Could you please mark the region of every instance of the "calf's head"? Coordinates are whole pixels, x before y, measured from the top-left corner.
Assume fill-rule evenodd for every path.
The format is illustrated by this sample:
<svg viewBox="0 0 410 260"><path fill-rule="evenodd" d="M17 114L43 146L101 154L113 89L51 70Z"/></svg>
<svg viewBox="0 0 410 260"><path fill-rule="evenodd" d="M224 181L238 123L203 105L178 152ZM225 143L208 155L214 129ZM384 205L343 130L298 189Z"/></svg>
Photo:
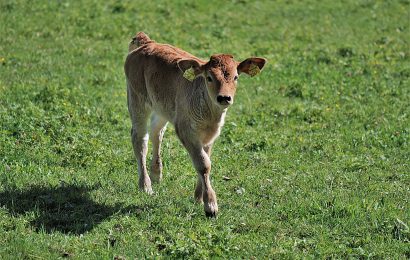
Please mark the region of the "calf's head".
<svg viewBox="0 0 410 260"><path fill-rule="evenodd" d="M241 73L245 73L254 76L263 68L267 60L263 58L252 57L240 62L235 61L231 55L223 54L218 54L216 55L212 55L208 62L204 62L198 59L183 59L178 62L178 67L184 72L187 70L191 69L196 77L200 76L204 78L207 88L209 96L213 102L221 108L225 108L232 104L233 104L234 97L236 90L238 77Z"/></svg>

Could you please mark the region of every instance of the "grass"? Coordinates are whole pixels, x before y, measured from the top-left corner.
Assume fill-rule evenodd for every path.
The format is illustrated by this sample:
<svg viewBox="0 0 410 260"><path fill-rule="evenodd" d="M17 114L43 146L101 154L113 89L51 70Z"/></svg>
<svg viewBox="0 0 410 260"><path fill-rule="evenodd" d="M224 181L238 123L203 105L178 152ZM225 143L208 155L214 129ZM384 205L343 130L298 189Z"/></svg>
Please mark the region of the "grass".
<svg viewBox="0 0 410 260"><path fill-rule="evenodd" d="M409 1L245 1L170 1L166 3L151 1L18 1L0 2L0 188L0 258L35 259L65 258L82 259L124 259L160 257L169 258L378 258L404 259L410 257L410 166L410 105ZM130 122L127 111L123 67L129 39L139 30L145 31L154 40L174 44L204 59L215 53L232 53L239 61L253 55L265 57L270 61L260 76L253 78L241 77L235 103L228 113L225 126L213 152L213 184L219 199L220 214L217 219L206 219L201 205L194 204L193 195L196 176L187 154L177 139L173 127L168 127L163 147L164 183L154 186L155 196L138 193L136 167L129 136Z"/></svg>

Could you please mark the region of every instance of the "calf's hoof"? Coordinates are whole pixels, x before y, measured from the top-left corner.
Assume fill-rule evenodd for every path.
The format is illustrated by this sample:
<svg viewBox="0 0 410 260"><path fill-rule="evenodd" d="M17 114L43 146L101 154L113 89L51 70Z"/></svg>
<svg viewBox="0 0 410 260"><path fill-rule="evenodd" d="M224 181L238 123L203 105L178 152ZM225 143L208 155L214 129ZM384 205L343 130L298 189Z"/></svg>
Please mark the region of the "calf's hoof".
<svg viewBox="0 0 410 260"><path fill-rule="evenodd" d="M216 218L217 214L216 212L205 212L206 217L212 218Z"/></svg>
<svg viewBox="0 0 410 260"><path fill-rule="evenodd" d="M148 178L148 180L142 181L139 182L139 189L144 192L150 195L154 194L153 193L153 191L151 186L151 182Z"/></svg>
<svg viewBox="0 0 410 260"><path fill-rule="evenodd" d="M160 183L162 180L162 175L160 172L159 174L155 173L151 173L150 176L151 181L155 183Z"/></svg>
<svg viewBox="0 0 410 260"><path fill-rule="evenodd" d="M151 181L157 183L161 182L162 178L162 162L158 159L152 162L150 172L150 177Z"/></svg>
<svg viewBox="0 0 410 260"><path fill-rule="evenodd" d="M153 193L153 191L151 187L143 186L145 187L140 187L140 190L150 195L154 194Z"/></svg>
<svg viewBox="0 0 410 260"><path fill-rule="evenodd" d="M218 212L218 207L216 203L206 203L204 204L205 214L208 218L209 217L215 218L217 216Z"/></svg>
<svg viewBox="0 0 410 260"><path fill-rule="evenodd" d="M154 193L151 187L147 188L146 189L145 187L144 192L150 195L154 195L152 194Z"/></svg>

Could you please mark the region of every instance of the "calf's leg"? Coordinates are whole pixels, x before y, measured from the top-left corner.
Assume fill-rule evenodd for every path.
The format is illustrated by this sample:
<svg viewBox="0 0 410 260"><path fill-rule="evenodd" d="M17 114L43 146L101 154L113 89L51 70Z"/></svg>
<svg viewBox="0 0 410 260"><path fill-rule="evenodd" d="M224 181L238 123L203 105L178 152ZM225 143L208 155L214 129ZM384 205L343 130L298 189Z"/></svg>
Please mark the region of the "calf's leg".
<svg viewBox="0 0 410 260"><path fill-rule="evenodd" d="M148 134L145 127L137 123L133 124L131 137L134 151L137 161L138 166L139 188L147 193L152 194L151 180L147 173L146 164L146 158L148 147Z"/></svg>
<svg viewBox="0 0 410 260"><path fill-rule="evenodd" d="M153 150L153 155L151 163L151 172L150 176L152 181L156 182L160 182L162 179L162 169L161 150L161 145L167 122L164 118L154 113L151 118L151 126L150 137L152 142Z"/></svg>
<svg viewBox="0 0 410 260"><path fill-rule="evenodd" d="M198 183L200 182L202 189L202 198L204 205L205 214L208 216L215 217L218 211L217 199L215 192L212 187L210 179L211 163L210 158L199 141L195 140L190 134L186 134L185 131L181 131L180 129L184 129L180 127L176 127L176 131L183 144L189 153L194 165L198 175ZM199 192L198 185L195 194L196 199Z"/></svg>
<svg viewBox="0 0 410 260"><path fill-rule="evenodd" d="M198 175L200 181L202 185L202 198L204 205L204 209L207 216L215 217L218 211L218 208L216 195L211 185L210 177L211 167L211 162L208 156L201 146L200 149L191 147L188 150L190 154Z"/></svg>
<svg viewBox="0 0 410 260"><path fill-rule="evenodd" d="M203 147L204 151L206 152L210 159L212 150L213 143L212 143L210 144L209 144Z"/></svg>
<svg viewBox="0 0 410 260"><path fill-rule="evenodd" d="M196 201L200 203L204 202L203 201L202 180L202 178L199 174L198 176L195 191L194 196ZM213 144L212 143L203 147L204 150L210 159L212 147Z"/></svg>
<svg viewBox="0 0 410 260"><path fill-rule="evenodd" d="M152 193L151 181L147 173L146 164L146 158L148 147L148 141L149 137L147 129L147 123L150 112L145 105L145 103L142 98L135 94L128 88L128 107L132 123L131 133L131 137L133 148L137 161L138 166L139 188L149 194L153 194Z"/></svg>

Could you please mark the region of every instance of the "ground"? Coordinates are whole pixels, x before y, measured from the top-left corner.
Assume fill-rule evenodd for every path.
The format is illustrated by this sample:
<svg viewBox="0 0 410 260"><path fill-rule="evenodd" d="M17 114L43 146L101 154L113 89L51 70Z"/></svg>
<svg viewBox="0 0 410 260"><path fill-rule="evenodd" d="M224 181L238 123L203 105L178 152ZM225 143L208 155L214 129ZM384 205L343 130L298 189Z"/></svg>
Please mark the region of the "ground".
<svg viewBox="0 0 410 260"><path fill-rule="evenodd" d="M66 257L80 259L124 259L161 257L184 258L379 258L403 259L410 257L410 174L410 104L410 17L410 1L246 1L170 1L163 3L152 1L19 1L0 1L0 245L0 258L48 259ZM187 154L178 140L172 125L166 132L163 146L164 182L153 187L156 194L149 196L138 191L136 163L132 152L123 67L130 39L138 31L145 31L152 39L173 44L205 59L216 53L231 53L238 61L251 56L265 57L269 62L259 76L252 78L241 75L235 103L228 111L225 125L213 151L212 181L218 196L220 213L217 219L206 219L202 206L194 203L193 195L196 175Z"/></svg>

